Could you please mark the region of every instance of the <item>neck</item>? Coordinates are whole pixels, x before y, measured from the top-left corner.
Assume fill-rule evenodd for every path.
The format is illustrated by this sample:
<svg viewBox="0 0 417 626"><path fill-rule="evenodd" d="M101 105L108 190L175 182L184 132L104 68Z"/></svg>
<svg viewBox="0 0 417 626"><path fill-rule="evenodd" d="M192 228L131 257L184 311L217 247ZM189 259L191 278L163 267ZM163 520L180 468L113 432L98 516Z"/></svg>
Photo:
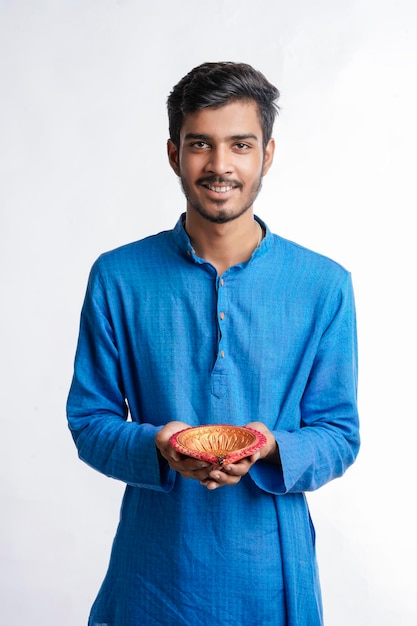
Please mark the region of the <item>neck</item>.
<svg viewBox="0 0 417 626"><path fill-rule="evenodd" d="M196 254L213 265L216 269L219 275L225 272L229 267L249 260L255 250L260 244L264 234L260 225L254 218L253 213L249 211L239 218L220 224L210 222L203 218L187 213L184 226Z"/></svg>

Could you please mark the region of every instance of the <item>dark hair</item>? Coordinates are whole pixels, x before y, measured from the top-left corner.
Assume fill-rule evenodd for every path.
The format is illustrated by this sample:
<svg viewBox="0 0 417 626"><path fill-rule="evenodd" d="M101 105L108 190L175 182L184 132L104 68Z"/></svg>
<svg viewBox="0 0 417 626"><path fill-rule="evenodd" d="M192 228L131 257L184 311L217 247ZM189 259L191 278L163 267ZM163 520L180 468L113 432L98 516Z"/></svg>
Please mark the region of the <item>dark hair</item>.
<svg viewBox="0 0 417 626"><path fill-rule="evenodd" d="M276 102L280 95L278 89L267 80L264 75L247 64L228 62L213 62L203 64L190 71L172 90L167 101L170 138L175 145L179 147L180 139L180 133L185 116L204 108L219 108L230 102L241 100L256 102L263 132L263 144L264 150L271 137L274 123L279 108Z"/></svg>

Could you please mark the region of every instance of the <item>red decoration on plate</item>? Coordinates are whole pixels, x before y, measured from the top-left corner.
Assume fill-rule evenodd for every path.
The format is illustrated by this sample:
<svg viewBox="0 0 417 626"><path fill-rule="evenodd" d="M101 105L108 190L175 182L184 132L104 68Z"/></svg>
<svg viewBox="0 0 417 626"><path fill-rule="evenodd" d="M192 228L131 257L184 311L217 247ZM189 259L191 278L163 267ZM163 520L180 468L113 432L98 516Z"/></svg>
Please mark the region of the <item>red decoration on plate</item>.
<svg viewBox="0 0 417 626"><path fill-rule="evenodd" d="M187 428L174 434L170 439L170 444L181 454L206 461L221 466L227 463L233 463L252 454L266 445L267 441L264 435L253 428L219 424Z"/></svg>

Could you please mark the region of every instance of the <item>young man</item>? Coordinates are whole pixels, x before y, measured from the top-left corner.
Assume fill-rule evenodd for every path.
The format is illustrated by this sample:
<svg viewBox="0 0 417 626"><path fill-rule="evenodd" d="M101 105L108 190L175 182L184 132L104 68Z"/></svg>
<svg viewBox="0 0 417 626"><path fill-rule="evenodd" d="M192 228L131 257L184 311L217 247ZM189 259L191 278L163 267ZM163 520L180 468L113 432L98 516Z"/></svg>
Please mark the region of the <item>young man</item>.
<svg viewBox="0 0 417 626"><path fill-rule="evenodd" d="M318 626L323 623L313 530L304 494L343 474L356 457L359 445L356 393L357 356L354 302L349 273L335 262L271 233L266 224L253 214L253 204L274 157L272 131L279 91L248 64L208 63L193 69L174 89L168 99L170 130L168 157L186 195L186 210L173 229L102 255L92 269L82 313L74 376L68 402L69 424L81 458L96 469L127 484L108 572L91 611L89 626L213 626ZM168 442L173 434L191 425L218 424L248 425L264 434L267 444L251 456L222 467L179 454Z"/></svg>

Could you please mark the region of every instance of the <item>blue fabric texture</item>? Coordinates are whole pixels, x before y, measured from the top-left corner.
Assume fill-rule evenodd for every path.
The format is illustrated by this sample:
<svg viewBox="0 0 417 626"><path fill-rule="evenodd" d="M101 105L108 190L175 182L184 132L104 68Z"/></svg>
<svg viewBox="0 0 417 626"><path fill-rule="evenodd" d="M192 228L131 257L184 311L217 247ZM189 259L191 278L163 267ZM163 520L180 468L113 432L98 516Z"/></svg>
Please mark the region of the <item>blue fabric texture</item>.
<svg viewBox="0 0 417 626"><path fill-rule="evenodd" d="M83 307L73 380L67 406L69 425L81 459L97 470L127 484L108 571L91 611L89 626L175 625L320 626L323 621L314 532L304 492L316 489L344 473L359 452L359 433L357 409L357 356L355 310L350 273L332 260L273 234L258 217L267 234L248 262L236 265L219 277L214 267L195 255L180 218L174 228L104 254L93 264ZM276 435L283 468L258 461L238 485L211 491L160 464L153 439L158 429L173 419L193 425L222 423L240 425L253 421L262 421Z"/></svg>

